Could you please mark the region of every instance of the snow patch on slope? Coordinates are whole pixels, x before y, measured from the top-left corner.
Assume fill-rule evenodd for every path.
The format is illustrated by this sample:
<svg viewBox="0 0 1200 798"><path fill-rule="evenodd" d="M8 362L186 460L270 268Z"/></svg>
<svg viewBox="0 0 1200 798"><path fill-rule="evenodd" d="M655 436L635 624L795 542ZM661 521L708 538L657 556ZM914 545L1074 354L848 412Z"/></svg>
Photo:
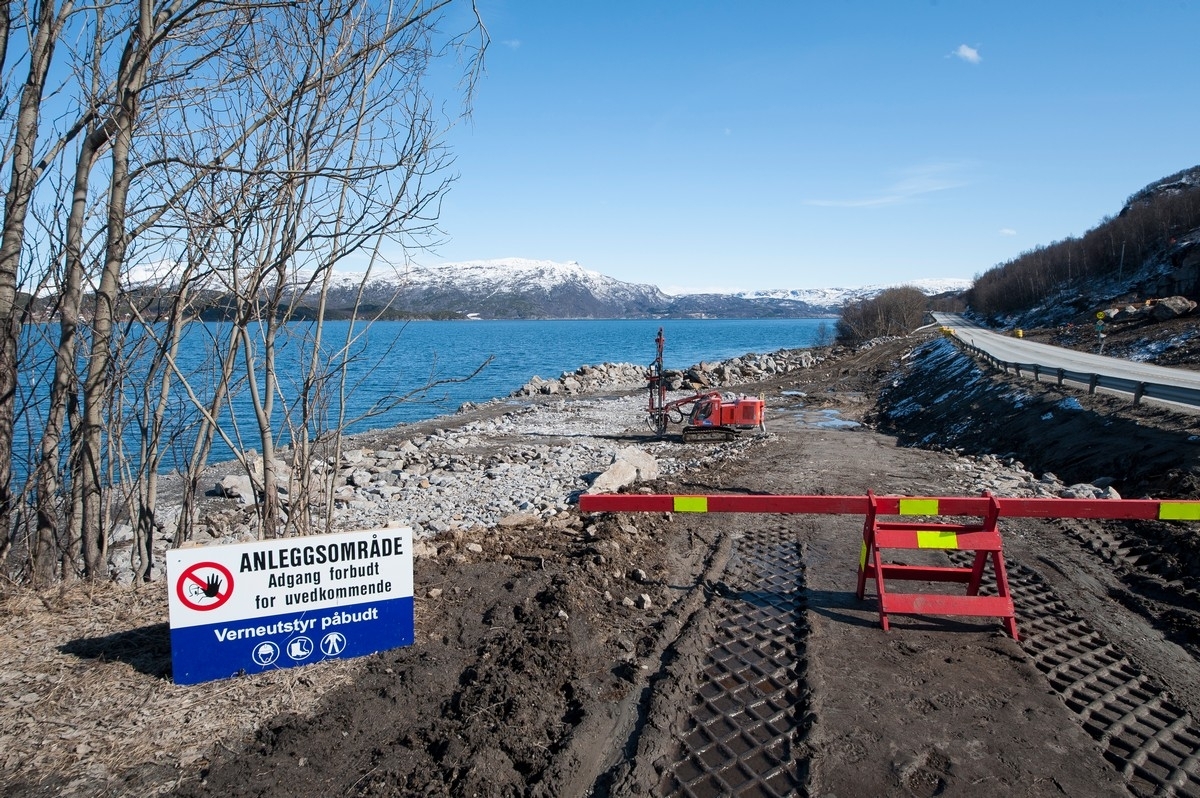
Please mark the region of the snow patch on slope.
<svg viewBox="0 0 1200 798"><path fill-rule="evenodd" d="M748 299L784 299L803 302L819 306L840 306L852 302L871 298L890 288L906 286L916 288L928 296L951 292L964 291L971 287L972 280L954 278L929 278L890 284L877 284L854 288L823 288L785 289L759 291L739 292L733 295Z"/></svg>

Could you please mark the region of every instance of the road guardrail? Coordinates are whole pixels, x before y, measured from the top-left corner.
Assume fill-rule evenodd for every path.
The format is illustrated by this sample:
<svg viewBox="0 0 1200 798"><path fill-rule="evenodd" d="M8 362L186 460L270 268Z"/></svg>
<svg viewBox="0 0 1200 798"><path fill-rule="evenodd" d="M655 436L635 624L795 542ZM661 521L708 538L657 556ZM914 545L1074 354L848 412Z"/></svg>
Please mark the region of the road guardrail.
<svg viewBox="0 0 1200 798"><path fill-rule="evenodd" d="M1145 398L1200 408L1200 389L1131 379L1089 372L1081 372L1035 363L1024 363L1001 360L983 349L956 336L958 343L967 350L984 360L993 366L1006 372L1013 372L1019 377L1031 374L1035 382L1040 382L1043 376L1054 378L1060 386L1067 382L1087 387L1089 394L1094 394L1099 388L1132 395L1134 404L1138 405Z"/></svg>

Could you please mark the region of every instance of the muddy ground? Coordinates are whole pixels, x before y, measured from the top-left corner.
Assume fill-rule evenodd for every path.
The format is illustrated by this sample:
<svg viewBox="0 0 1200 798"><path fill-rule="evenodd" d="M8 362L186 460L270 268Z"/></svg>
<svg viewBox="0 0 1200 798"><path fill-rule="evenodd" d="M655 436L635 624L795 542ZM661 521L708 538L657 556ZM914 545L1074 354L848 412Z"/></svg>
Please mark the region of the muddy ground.
<svg viewBox="0 0 1200 798"><path fill-rule="evenodd" d="M853 595L863 519L850 516L626 514L556 519L555 523L442 536L436 556L416 560L417 640L413 646L364 658L184 688L171 685L166 603L158 588L101 586L39 596L10 588L0 604L0 774L7 795L367 796L894 795L1200 795L1200 639L1200 554L1194 524L1016 520L1002 523L1021 640L1011 640L997 620L894 616L883 633L870 589L862 602ZM636 489L667 493L978 494L984 487L975 455L992 454L991 467L1111 485L1123 495L1198 498L1200 417L1070 392L1081 409L1063 412L1063 390L985 373L964 358L928 368L936 342L919 336L883 343L760 387L767 397L770 436L714 451L711 464ZM636 446L639 430L614 431Z"/></svg>

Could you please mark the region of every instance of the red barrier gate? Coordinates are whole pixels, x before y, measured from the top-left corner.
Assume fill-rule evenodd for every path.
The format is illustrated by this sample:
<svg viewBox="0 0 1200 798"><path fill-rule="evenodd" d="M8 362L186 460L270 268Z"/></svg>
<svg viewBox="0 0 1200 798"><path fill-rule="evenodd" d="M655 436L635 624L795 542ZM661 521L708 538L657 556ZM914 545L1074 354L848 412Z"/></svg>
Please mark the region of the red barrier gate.
<svg viewBox="0 0 1200 798"><path fill-rule="evenodd" d="M880 496L869 493L865 496L715 494L711 495L584 494L580 498L581 512L736 512L790 514L852 514L865 516L862 546L859 558L857 596L864 599L867 578L875 579L882 629L889 630L888 614L988 616L1001 618L1010 636L1018 638L1012 599L1009 591L998 524L999 517L1200 521L1200 501L1116 500L1000 498L985 494L979 497L914 497ZM974 551L972 567L901 565L882 562L881 549L937 549ZM967 585L966 596L937 593L896 593L888 591L884 579L961 583ZM983 520L977 524L881 521L879 516L973 516ZM987 562L993 566L998 596L978 596Z"/></svg>

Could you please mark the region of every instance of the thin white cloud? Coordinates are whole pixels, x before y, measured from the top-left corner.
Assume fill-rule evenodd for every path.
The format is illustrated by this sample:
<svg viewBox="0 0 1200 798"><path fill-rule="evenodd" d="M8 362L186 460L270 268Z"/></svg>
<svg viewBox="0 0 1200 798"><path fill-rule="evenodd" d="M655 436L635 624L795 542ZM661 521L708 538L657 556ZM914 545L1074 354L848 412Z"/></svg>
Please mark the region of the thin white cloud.
<svg viewBox="0 0 1200 798"><path fill-rule="evenodd" d="M522 44L521 40L517 39L508 39L501 42L502 44L510 49L515 50L520 48Z"/></svg>
<svg viewBox="0 0 1200 798"><path fill-rule="evenodd" d="M963 169L964 164L955 162L923 164L901 170L891 184L870 195L847 199L807 199L804 204L818 207L863 208L897 205L906 203L920 196L961 187L968 183L956 174Z"/></svg>
<svg viewBox="0 0 1200 798"><path fill-rule="evenodd" d="M1001 228L999 231L1000 234L1004 236L1017 236L1017 231L1011 228Z"/></svg>
<svg viewBox="0 0 1200 798"><path fill-rule="evenodd" d="M976 64L980 63L982 59L978 49L965 44L962 44L951 53L951 55L969 63Z"/></svg>

